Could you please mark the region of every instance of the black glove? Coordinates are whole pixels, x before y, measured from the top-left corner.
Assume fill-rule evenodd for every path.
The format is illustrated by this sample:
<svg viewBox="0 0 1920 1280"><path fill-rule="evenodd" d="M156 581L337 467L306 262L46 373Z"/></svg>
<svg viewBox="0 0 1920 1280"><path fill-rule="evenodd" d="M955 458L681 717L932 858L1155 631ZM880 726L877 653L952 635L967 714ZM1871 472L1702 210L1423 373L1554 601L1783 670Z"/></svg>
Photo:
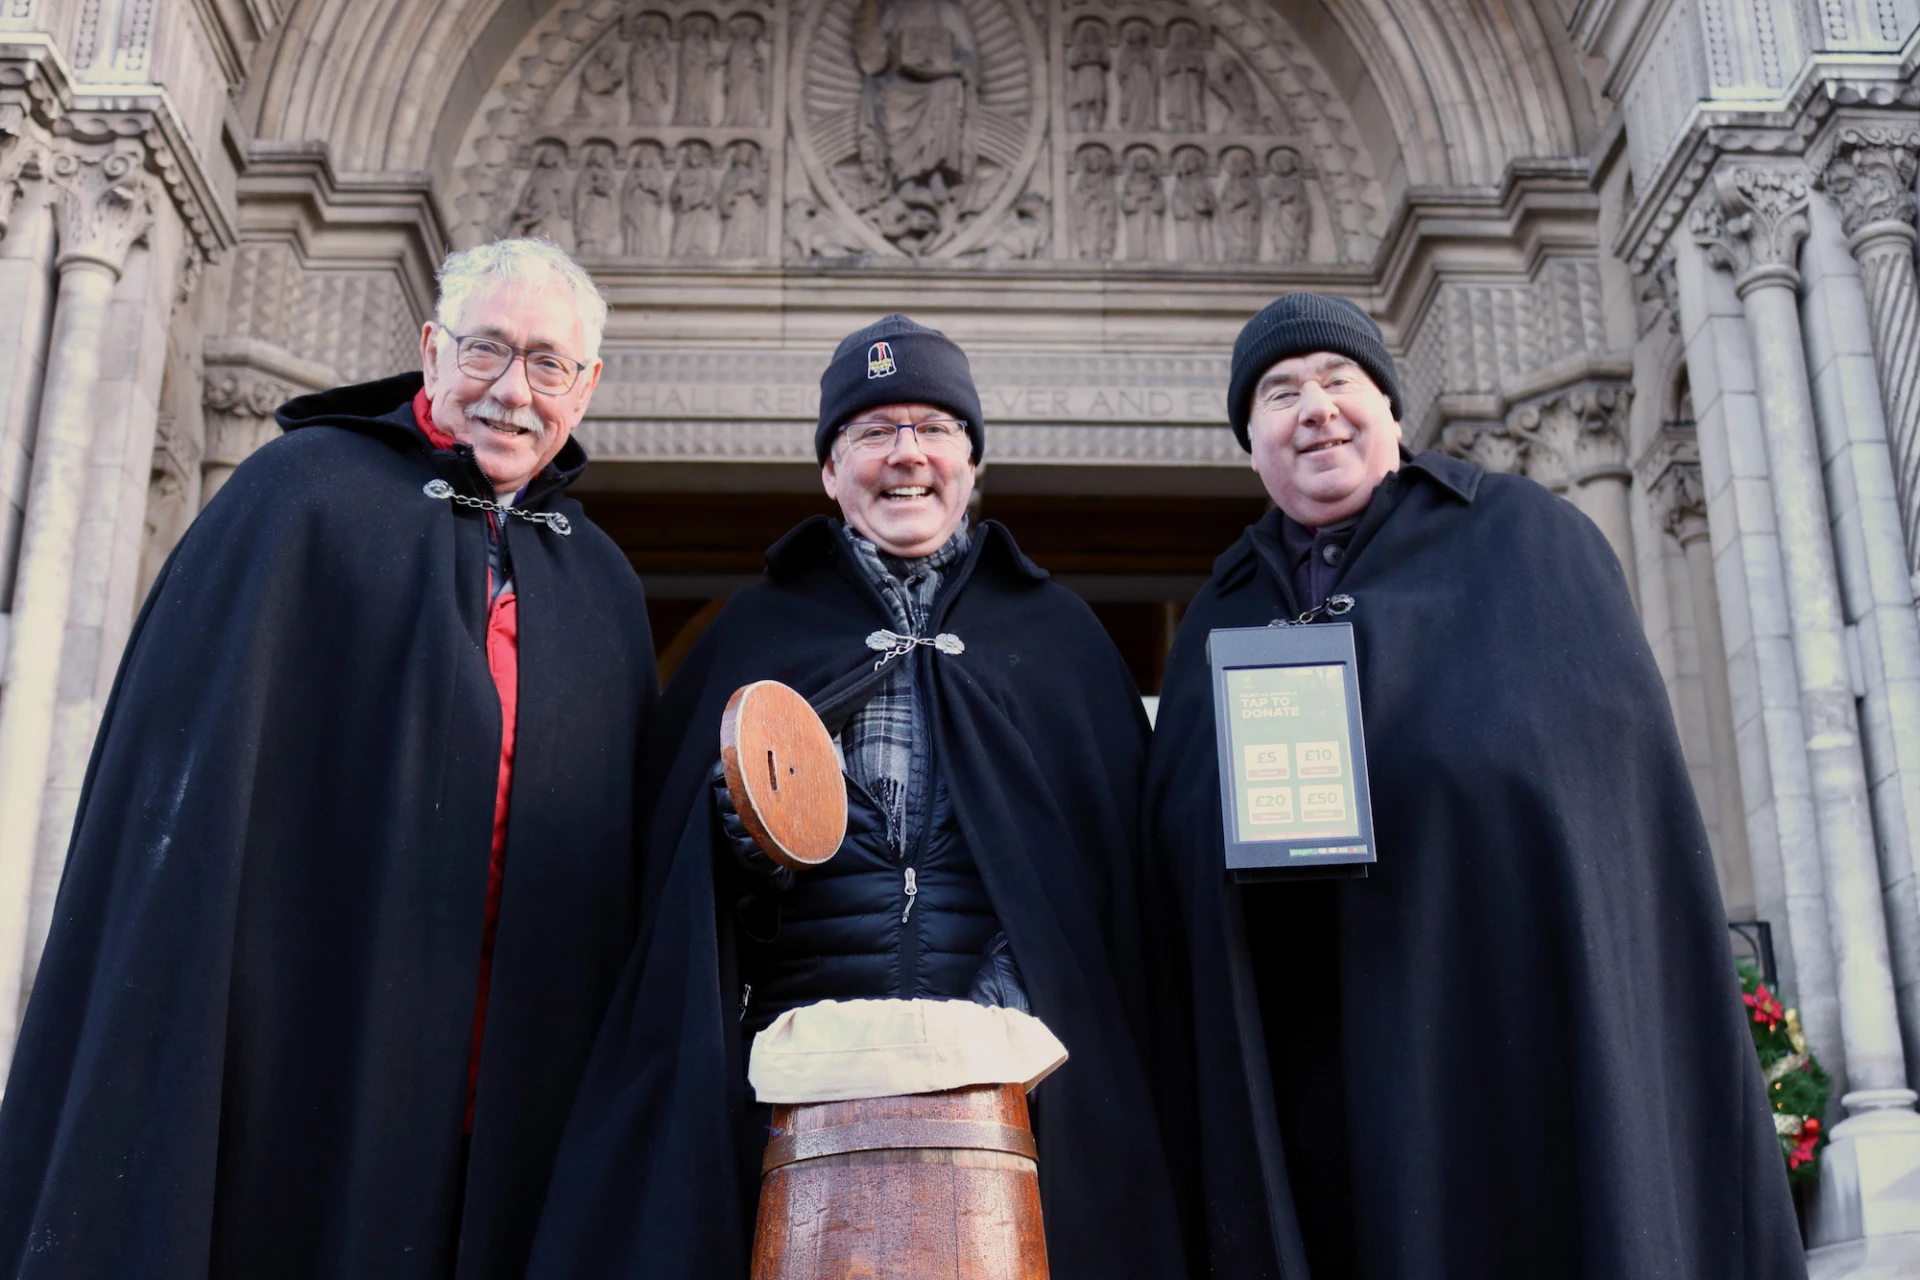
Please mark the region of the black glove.
<svg viewBox="0 0 1920 1280"><path fill-rule="evenodd" d="M735 807L726 783L723 761L717 761L709 776L709 787L713 806L721 828L721 847L718 853L719 871L728 890L741 898L785 891L794 884L794 871L775 862L761 849L748 832Z"/></svg>
<svg viewBox="0 0 1920 1280"><path fill-rule="evenodd" d="M1006 934L1002 931L996 934L986 949L983 961L970 985L969 998L973 1003L991 1007L1005 1007L1029 1014L1031 1010L1023 982Z"/></svg>

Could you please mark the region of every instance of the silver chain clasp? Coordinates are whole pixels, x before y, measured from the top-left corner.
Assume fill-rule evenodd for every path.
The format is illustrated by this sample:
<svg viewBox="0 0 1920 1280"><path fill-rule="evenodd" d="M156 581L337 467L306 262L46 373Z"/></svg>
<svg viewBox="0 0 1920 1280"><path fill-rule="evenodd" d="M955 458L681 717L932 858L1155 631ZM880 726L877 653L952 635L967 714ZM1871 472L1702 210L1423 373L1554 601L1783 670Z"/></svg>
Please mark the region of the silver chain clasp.
<svg viewBox="0 0 1920 1280"><path fill-rule="evenodd" d="M1351 611L1355 604L1354 598L1346 594L1335 594L1330 596L1321 604L1301 614L1293 620L1275 619L1267 625L1271 627L1282 627L1308 624L1321 617L1340 617Z"/></svg>
<svg viewBox="0 0 1920 1280"><path fill-rule="evenodd" d="M932 637L904 635L880 628L870 633L864 642L868 648L882 655L872 668L876 671L895 658L909 654L916 646L929 646L944 654L955 657L965 651L965 644L956 634L944 632Z"/></svg>
<svg viewBox="0 0 1920 1280"><path fill-rule="evenodd" d="M541 524L562 536L570 536L571 526L568 517L561 513L532 511L458 493L445 479L435 478L424 485L422 491L427 497L481 510L517 517L530 523Z"/></svg>

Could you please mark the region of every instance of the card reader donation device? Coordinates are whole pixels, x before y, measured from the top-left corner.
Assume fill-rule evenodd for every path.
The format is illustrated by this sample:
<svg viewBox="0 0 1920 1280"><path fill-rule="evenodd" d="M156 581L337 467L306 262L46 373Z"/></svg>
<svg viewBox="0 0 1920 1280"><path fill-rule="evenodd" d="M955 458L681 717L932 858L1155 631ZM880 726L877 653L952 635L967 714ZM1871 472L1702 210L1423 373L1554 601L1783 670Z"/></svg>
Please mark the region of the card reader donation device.
<svg viewBox="0 0 1920 1280"><path fill-rule="evenodd" d="M1362 876L1376 862L1352 625L1343 621L1310 624L1212 630L1207 650L1213 684L1226 867L1236 880L1251 881L1320 876Z"/></svg>

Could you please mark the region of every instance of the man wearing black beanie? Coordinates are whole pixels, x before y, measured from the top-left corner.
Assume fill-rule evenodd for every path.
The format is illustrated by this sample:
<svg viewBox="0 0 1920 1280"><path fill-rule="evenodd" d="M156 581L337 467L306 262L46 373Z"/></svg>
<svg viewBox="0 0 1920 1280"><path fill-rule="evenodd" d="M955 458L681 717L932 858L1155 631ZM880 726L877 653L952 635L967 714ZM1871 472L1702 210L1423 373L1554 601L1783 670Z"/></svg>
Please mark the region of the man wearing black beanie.
<svg viewBox="0 0 1920 1280"><path fill-rule="evenodd" d="M745 1278L769 1115L747 1091L746 1062L753 1036L787 1010L829 999L966 999L1030 1010L1067 1045L1071 1059L1033 1095L1047 1258L1054 1280L1183 1274L1177 1205L1155 1110L1140 1008L1178 966L1153 960L1141 922L1142 876L1137 800L1149 729L1128 667L1087 606L1022 555L1004 526L965 518L985 435L967 356L945 335L893 314L841 341L822 375L817 447L824 487L843 517L808 519L768 551L768 581L735 594L675 672L647 764L664 781L643 852L646 884L664 886L649 905L648 941L603 1036L552 1185L530 1280L577 1276ZM810 698L840 745L847 777L848 834L830 862L798 873L775 866L747 836L718 776L718 725L731 693L757 679L779 680Z"/></svg>
<svg viewBox="0 0 1920 1280"><path fill-rule="evenodd" d="M1153 1015L1156 1042L1187 1046L1185 1066L1164 1071L1162 1108L1199 1274L1242 1277L1614 1277L1800 1277L1805 1271L1782 1162L1738 995L1714 870L1665 692L1610 545L1584 514L1533 482L1434 453L1402 451L1398 375L1376 324L1348 300L1290 293L1251 319L1234 345L1228 422L1277 505L1226 552L1188 610L1170 655L1146 782L1147 839L1166 885L1164 930L1190 953L1190 984ZM1334 600L1354 630L1377 862L1363 879L1235 883L1225 869L1215 715L1206 650L1213 629L1327 622Z"/></svg>

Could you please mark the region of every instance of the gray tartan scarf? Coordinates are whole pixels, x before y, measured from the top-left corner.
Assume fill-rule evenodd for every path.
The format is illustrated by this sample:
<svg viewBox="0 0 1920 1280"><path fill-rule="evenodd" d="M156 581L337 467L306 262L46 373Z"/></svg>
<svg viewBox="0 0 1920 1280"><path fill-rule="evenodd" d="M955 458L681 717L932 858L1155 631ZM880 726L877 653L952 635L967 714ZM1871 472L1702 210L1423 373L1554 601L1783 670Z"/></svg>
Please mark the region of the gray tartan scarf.
<svg viewBox="0 0 1920 1280"><path fill-rule="evenodd" d="M840 736L848 774L876 800L886 818L889 840L896 853L904 856L910 833L916 831L928 801L926 712L914 689L912 655L892 661L892 670L873 697L844 727ZM859 562L885 602L896 634L920 636L948 572L967 552L970 540L965 516L944 546L926 557L908 560L889 555L850 527L846 530Z"/></svg>

